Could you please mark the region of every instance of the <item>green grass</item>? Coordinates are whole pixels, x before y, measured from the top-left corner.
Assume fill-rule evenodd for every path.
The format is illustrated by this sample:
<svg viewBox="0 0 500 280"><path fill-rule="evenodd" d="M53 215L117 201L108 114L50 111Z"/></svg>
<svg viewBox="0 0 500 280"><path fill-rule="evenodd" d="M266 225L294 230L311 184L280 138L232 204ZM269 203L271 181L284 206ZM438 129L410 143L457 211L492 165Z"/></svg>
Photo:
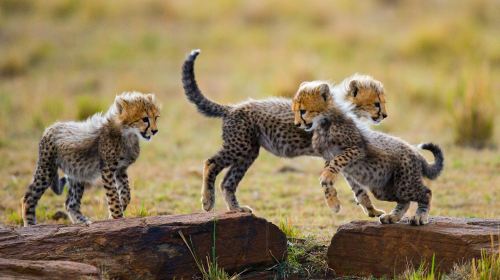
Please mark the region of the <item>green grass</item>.
<svg viewBox="0 0 500 280"><path fill-rule="evenodd" d="M294 226L289 218L282 218L279 222L278 226L281 231L289 238L297 239L302 237L302 232L301 234L300 229Z"/></svg>
<svg viewBox="0 0 500 280"><path fill-rule="evenodd" d="M143 200L140 204L140 206L134 205L129 206L128 212L127 210L125 214L125 215L133 217L144 217L151 216L155 214L156 214L154 210L147 208Z"/></svg>
<svg viewBox="0 0 500 280"><path fill-rule="evenodd" d="M99 100L98 99L97 101L95 96L86 95L82 95L78 97L77 102L77 114L76 118L79 120L84 120L98 112L104 112L105 108Z"/></svg>
<svg viewBox="0 0 500 280"><path fill-rule="evenodd" d="M408 270L401 276L399 278L403 280L432 280L441 279L440 274L436 272L435 261L435 256L433 256L431 261L430 263L422 262L419 266L418 268L414 269L412 268Z"/></svg>
<svg viewBox="0 0 500 280"><path fill-rule="evenodd" d="M287 247L287 258L281 262L277 262L277 264L269 269L274 271L277 279L287 279L292 278L305 279L331 277L334 275L333 270L328 268L326 257L327 246L321 244L311 236L309 236L304 239L297 239L295 238L289 239Z"/></svg>
<svg viewBox="0 0 500 280"><path fill-rule="evenodd" d="M22 225L23 223L23 221L20 212L12 211L11 212L7 214L7 221L11 224L18 225Z"/></svg>
<svg viewBox="0 0 500 280"><path fill-rule="evenodd" d="M490 252L482 251L481 257L464 264L456 264L452 270L449 273L443 274L436 271L435 260L433 256L431 263L422 262L418 268L410 268L402 274L395 277L395 279L402 280L459 280L463 279L474 280L490 280L499 279L500 275L500 248L496 248L495 252ZM493 251L495 250L493 246Z"/></svg>
<svg viewBox="0 0 500 280"><path fill-rule="evenodd" d="M470 266L470 279L475 280L491 280L500 278L500 246L495 253L489 253L489 254L484 251L482 253L481 258L477 260L473 259Z"/></svg>
<svg viewBox="0 0 500 280"><path fill-rule="evenodd" d="M494 93L491 88L489 73L487 68L474 75L468 80L462 81L458 87L458 96L453 109L455 136L455 142L460 145L478 148L483 148L492 144L492 139L494 135L495 105Z"/></svg>

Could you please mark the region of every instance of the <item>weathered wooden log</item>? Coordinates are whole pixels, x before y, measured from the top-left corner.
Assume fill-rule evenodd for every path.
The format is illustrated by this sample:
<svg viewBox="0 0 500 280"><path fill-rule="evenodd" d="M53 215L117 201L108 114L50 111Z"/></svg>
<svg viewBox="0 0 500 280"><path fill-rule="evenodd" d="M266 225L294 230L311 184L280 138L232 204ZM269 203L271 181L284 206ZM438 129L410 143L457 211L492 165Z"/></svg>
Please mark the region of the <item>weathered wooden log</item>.
<svg viewBox="0 0 500 280"><path fill-rule="evenodd" d="M111 220L96 222L89 226L81 225L40 225L24 228L12 228L0 227L0 257L33 260L66 260L87 263L103 269L111 278L132 279L150 278L161 279L186 279L198 273L193 257L181 237L180 232L184 235L201 261L206 265L206 256L210 256L215 239L215 246L218 265L231 272L241 271L248 268L258 268L269 267L286 256L286 237L276 226L263 219L250 214L236 213L215 214L210 212L198 214L165 216Z"/></svg>
<svg viewBox="0 0 500 280"><path fill-rule="evenodd" d="M101 279L98 269L91 265L81 263L66 261L36 261L22 260L6 259L0 258L0 279L51 279L56 280L79 279Z"/></svg>
<svg viewBox="0 0 500 280"><path fill-rule="evenodd" d="M328 264L338 275L375 276L379 277L385 275L391 277L403 272L410 265L417 267L423 261L430 264L434 255L437 271L445 272L450 271L455 263L461 263L481 256L481 251L485 250L490 253L494 250L498 250L500 233L500 219L474 219L435 217L430 219L430 224L423 226L411 226L405 221L399 224L383 225L377 222L357 221L340 226L337 232L333 237L328 252Z"/></svg>

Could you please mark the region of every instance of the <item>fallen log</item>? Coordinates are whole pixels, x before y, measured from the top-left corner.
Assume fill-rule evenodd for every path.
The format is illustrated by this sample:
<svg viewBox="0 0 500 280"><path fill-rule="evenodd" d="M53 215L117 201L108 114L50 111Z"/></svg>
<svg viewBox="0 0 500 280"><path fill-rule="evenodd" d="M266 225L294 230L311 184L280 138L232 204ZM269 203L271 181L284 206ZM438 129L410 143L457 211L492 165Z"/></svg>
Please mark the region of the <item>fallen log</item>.
<svg viewBox="0 0 500 280"><path fill-rule="evenodd" d="M51 279L56 280L79 279L101 279L99 271L96 267L86 264L67 261L36 261L22 260L6 259L0 258L0 279Z"/></svg>
<svg viewBox="0 0 500 280"><path fill-rule="evenodd" d="M230 272L240 272L246 269L261 268L273 266L278 261L283 260L286 254L286 237L276 226L263 219L250 214L236 213L217 214L213 213L196 214L148 217L100 221L87 226L83 225L40 225L24 228L16 228L0 227L0 257L11 259L44 260L63 260L87 263L103 269L110 278L131 279L145 278L166 279L185 279L199 273L192 255L180 235L180 231L190 244L199 260L206 264L206 256L211 256L214 243L218 265Z"/></svg>
<svg viewBox="0 0 500 280"><path fill-rule="evenodd" d="M455 263L461 263L481 256L481 251L484 250L489 253L499 248L500 228L500 219L476 219L433 217L428 225L416 227L405 222L389 225L383 225L377 222L357 221L340 226L336 233L333 237L327 254L329 266L339 275L374 276L379 277L384 275L391 277L403 272L409 266L418 267L423 260L430 264L434 255L437 271L446 272L450 271Z"/></svg>

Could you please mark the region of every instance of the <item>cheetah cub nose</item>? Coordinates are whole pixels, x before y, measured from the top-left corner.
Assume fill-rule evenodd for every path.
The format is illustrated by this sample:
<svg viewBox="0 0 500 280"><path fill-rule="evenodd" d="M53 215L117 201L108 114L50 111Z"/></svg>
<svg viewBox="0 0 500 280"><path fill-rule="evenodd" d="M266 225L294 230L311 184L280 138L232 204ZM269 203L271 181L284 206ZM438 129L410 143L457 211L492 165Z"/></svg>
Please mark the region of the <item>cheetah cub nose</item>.
<svg viewBox="0 0 500 280"><path fill-rule="evenodd" d="M157 130L153 130L151 131L154 136L158 131L159 130Z"/></svg>

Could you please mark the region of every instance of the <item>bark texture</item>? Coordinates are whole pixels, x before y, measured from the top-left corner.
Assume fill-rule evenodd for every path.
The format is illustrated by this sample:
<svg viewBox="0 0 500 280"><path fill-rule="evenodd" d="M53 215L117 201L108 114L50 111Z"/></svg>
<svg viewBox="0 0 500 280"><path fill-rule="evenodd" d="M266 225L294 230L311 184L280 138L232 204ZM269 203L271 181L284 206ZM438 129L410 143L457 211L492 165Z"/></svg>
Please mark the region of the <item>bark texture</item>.
<svg viewBox="0 0 500 280"><path fill-rule="evenodd" d="M6 259L0 258L0 279L52 279L56 280L79 279L100 279L98 270L96 267L86 264L67 261L32 261L26 260Z"/></svg>
<svg viewBox="0 0 500 280"><path fill-rule="evenodd" d="M476 219L433 217L428 225L420 226L411 226L405 221L399 224L383 225L377 222L357 221L340 226L337 232L333 237L328 252L328 264L338 275L375 276L379 277L385 275L391 277L404 271L408 265L418 266L423 259L430 263L434 254L437 270L444 272L448 271L452 268L454 263L458 263L482 256L481 249L490 252L499 248L500 224L500 219Z"/></svg>
<svg viewBox="0 0 500 280"><path fill-rule="evenodd" d="M276 264L276 260L282 260L286 254L286 237L276 226L261 218L242 213L200 213L196 214L123 219L95 222L89 226L81 225L40 225L24 228L16 228L0 227L0 257L10 259L41 260L60 260L80 262L100 267L110 278L129 279L147 278L164 279L187 279L198 272L193 258L181 237L180 232L187 238L199 259L206 265L206 256L210 256L215 239L217 262L220 266L231 272L239 272L247 268L251 269L269 267Z"/></svg>

